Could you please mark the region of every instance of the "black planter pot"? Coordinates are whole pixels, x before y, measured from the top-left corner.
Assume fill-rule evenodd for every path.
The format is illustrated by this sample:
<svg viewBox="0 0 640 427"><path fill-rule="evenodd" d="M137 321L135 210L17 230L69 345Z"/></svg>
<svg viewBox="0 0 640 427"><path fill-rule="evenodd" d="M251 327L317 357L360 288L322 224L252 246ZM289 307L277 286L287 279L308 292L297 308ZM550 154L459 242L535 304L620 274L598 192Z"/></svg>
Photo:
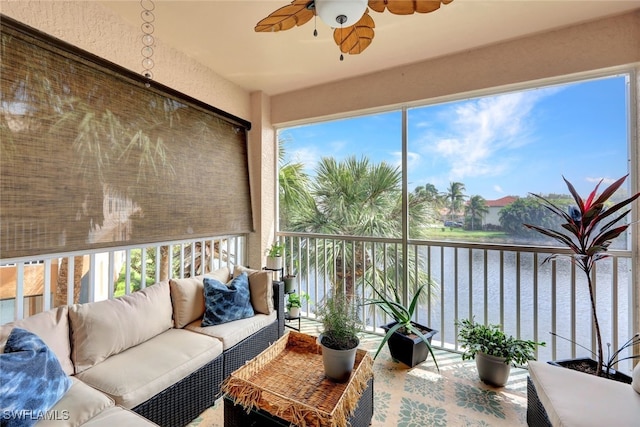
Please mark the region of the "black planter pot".
<svg viewBox="0 0 640 427"><path fill-rule="evenodd" d="M414 334L408 335L404 335L396 331L387 342L392 358L403 363L408 366L413 367L420 363L424 362L428 358L429 351L426 343L420 338ZM411 323L420 329L427 332L423 334L430 344L432 338L438 331L416 323ZM392 322L380 327L386 332L398 322Z"/></svg>
<svg viewBox="0 0 640 427"><path fill-rule="evenodd" d="M576 358L574 359L568 359L556 361L548 361L549 364L575 370L589 374L594 375L597 369L597 361L590 358ZM607 374L603 372L602 376L613 380L628 384L632 383L632 377L623 373L617 371L611 368Z"/></svg>

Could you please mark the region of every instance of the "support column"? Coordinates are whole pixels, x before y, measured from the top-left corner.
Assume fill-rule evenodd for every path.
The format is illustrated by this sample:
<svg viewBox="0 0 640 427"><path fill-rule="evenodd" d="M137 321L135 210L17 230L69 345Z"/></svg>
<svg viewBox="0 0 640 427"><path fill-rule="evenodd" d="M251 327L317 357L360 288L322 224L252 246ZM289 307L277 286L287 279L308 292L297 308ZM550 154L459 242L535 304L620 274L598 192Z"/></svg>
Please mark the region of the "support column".
<svg viewBox="0 0 640 427"><path fill-rule="evenodd" d="M274 239L276 228L276 210L277 178L276 172L277 152L277 145L275 139L275 131L271 123L270 104L270 97L262 92L253 92L250 97L252 129L248 134L248 148L249 166L254 232L249 235L247 243L247 264L252 268L259 269L263 267L266 249Z"/></svg>

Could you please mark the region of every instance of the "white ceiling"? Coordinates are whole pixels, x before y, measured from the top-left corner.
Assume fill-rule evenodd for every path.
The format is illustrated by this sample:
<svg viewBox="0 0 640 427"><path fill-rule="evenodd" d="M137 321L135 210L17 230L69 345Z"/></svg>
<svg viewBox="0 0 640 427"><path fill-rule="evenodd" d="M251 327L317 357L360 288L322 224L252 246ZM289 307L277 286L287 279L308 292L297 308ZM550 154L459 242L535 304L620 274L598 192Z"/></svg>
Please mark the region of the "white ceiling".
<svg viewBox="0 0 640 427"><path fill-rule="evenodd" d="M313 37L314 24L313 20L300 27L275 33L256 33L253 28L257 22L277 8L289 4L291 0L226 1L152 0L155 4L155 37L192 57L234 83L250 91L260 90L272 95L423 60L573 24L613 15L640 8L640 0L489 0L456 0L432 13L403 16L370 11L375 23L375 37L371 45L361 55L346 55L343 62L339 61L340 51L333 41L332 30L318 19L318 37ZM142 7L139 0L101 1L133 26L140 28Z"/></svg>

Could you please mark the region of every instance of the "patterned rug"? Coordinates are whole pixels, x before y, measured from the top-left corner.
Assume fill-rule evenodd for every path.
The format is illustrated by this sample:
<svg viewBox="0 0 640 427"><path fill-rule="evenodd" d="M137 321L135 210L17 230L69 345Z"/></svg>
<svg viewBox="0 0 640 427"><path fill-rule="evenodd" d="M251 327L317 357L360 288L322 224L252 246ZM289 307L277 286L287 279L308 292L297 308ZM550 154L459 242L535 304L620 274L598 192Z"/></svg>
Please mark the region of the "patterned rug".
<svg viewBox="0 0 640 427"><path fill-rule="evenodd" d="M372 426L396 426L411 427L440 426L526 426L526 370L512 368L510 378L506 387L498 388L486 385L478 379L474 361L462 361L460 354L443 351L436 351L436 356L440 369L439 373L430 357L425 362L411 369L404 364L393 361L386 347L374 362L374 411ZM223 402L220 398L216 404L191 423L189 427L223 427ZM369 351L374 355L380 338L375 335L361 343L361 347ZM311 330L302 330L315 336Z"/></svg>

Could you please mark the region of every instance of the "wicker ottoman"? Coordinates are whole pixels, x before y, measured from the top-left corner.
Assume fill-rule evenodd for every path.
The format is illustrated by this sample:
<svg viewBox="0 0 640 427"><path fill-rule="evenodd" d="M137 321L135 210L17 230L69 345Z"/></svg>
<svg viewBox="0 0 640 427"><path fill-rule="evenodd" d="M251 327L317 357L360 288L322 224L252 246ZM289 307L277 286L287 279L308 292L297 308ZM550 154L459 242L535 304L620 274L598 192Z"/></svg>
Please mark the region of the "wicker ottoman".
<svg viewBox="0 0 640 427"><path fill-rule="evenodd" d="M370 425L373 414L373 362L371 357L365 350L358 350L354 369L348 382L340 384L332 382L325 378L320 347L316 344L315 337L291 331L262 353L232 374L225 382L222 389L225 394L224 407L225 427L240 426L284 426L293 425L342 427L349 425L357 427Z"/></svg>

